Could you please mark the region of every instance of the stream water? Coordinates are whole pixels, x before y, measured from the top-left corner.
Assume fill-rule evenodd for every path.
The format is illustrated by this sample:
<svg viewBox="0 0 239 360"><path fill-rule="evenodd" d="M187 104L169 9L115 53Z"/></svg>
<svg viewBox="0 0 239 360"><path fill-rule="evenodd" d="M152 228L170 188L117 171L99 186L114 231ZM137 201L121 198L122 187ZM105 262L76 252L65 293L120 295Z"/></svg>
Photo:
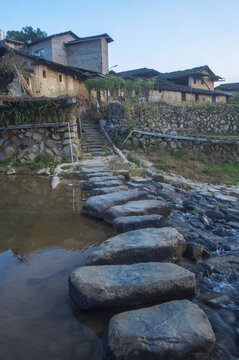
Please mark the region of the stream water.
<svg viewBox="0 0 239 360"><path fill-rule="evenodd" d="M66 181L54 190L50 190L49 179L44 178L19 176L20 177L0 177L0 337L0 359L7 360L101 360L102 336L110 318L114 313L110 310L80 312L68 297L68 276L75 267L83 264L90 251L97 245L114 234L113 228L100 221L83 216L81 212L83 194L79 186ZM211 360L239 359L238 290L238 282L228 284L218 277L201 276L198 280L198 294L195 300L206 312L211 322L217 337L217 344ZM232 269L239 272L239 262L233 253L225 259L222 254L209 261L219 261L222 267L229 262ZM183 265L194 270L196 265L186 261Z"/></svg>

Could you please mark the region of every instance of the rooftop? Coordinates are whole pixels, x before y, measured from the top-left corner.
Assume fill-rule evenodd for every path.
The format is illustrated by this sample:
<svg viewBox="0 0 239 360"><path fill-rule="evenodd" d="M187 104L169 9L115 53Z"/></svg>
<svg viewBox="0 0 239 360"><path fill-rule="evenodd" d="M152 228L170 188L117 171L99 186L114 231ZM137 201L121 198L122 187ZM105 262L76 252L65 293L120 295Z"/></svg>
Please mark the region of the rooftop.
<svg viewBox="0 0 239 360"><path fill-rule="evenodd" d="M216 87L215 89L229 91L239 91L239 82L235 83L230 83L222 84Z"/></svg>
<svg viewBox="0 0 239 360"><path fill-rule="evenodd" d="M213 71L207 66L209 65L203 65L205 66L201 66L189 69L182 70L171 72L163 73L162 76L166 79L172 80L174 79L185 78L190 76L197 77L202 77L206 75L202 72L205 71L206 71L209 73L209 77L214 81L222 80L223 78L213 73Z"/></svg>
<svg viewBox="0 0 239 360"><path fill-rule="evenodd" d="M154 69L150 69L145 67L143 68L142 68L131 70L120 72L116 73L117 75L121 77L130 79L131 78L144 77L148 78L150 77L154 77L160 74L161 73Z"/></svg>

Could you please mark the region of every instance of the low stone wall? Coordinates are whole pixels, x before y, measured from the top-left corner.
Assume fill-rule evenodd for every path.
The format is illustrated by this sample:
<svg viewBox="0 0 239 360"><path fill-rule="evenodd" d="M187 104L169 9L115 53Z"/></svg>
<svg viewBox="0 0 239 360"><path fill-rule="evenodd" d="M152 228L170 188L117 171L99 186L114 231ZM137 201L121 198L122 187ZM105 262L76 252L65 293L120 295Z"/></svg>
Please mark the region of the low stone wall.
<svg viewBox="0 0 239 360"><path fill-rule="evenodd" d="M239 134L239 105L231 104L221 104L207 103L203 104L199 103L189 104L169 104L164 102L152 103L133 103L127 102L123 103L113 102L108 104L106 114L108 128L123 125L126 123L136 129L151 131L162 133L167 133L169 129L174 129L181 132L185 129L185 131L189 130L196 132L206 132L221 133L225 134L230 133Z"/></svg>
<svg viewBox="0 0 239 360"><path fill-rule="evenodd" d="M192 153L198 155L203 154L212 156L215 158L219 158L225 161L231 161L239 164L239 137L236 141L226 140L220 140L216 138L212 138L204 137L205 141L200 141L200 139L190 140L178 138L176 136L162 137L157 137L149 135L144 135L136 133L133 133L125 143L128 146L133 147L137 147L139 146L149 151L153 151L157 149L177 152L181 151L187 153Z"/></svg>
<svg viewBox="0 0 239 360"><path fill-rule="evenodd" d="M211 107L201 105L193 109L192 105L179 106L161 103L155 104L122 104L118 103L110 103L107 108L107 123L106 127L109 134L114 141L121 143L125 140L130 131L136 129L148 132L162 134L162 137L157 137L145 134L141 134L134 132L125 143L126 146L137 148L139 146L150 151L157 149L172 151L178 151L191 152L198 155L202 153L208 155L223 159L225 161L231 161L239 163L239 137L200 136L194 140L190 140L184 139L180 136L183 132L178 130L190 127L196 131L202 132L205 131L219 132L219 130L232 131L239 134L239 106L234 107L230 105L213 105L211 112L209 111ZM188 137L188 132L185 132L183 137ZM200 141L199 138L203 138L207 141ZM196 114L201 114L201 118L197 117ZM213 118L217 110L217 117ZM209 118L214 119L209 122Z"/></svg>
<svg viewBox="0 0 239 360"><path fill-rule="evenodd" d="M71 156L70 137L67 123L63 123L58 126L45 127L40 127L30 125L28 128L20 128L14 129L0 130L0 160L16 158L20 160L22 163L32 161L37 157L53 158L55 161L70 160ZM73 115L69 118L73 155L74 160L77 160L80 153L80 145L78 137L77 118ZM40 125L44 126L44 124Z"/></svg>

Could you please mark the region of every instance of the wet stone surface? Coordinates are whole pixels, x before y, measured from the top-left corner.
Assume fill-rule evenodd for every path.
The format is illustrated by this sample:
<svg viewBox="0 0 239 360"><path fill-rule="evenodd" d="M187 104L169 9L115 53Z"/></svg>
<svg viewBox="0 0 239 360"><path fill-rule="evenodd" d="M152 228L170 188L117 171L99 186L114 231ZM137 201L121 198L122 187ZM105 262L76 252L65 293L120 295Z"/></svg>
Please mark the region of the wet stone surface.
<svg viewBox="0 0 239 360"><path fill-rule="evenodd" d="M108 330L105 336L105 346L103 359L108 360L134 360L149 359L156 360L160 359L175 360L203 360L208 359L213 349L215 341L215 336L208 320L204 312L196 305L187 300L169 302L151 307L122 313L113 317L110 322Z"/></svg>
<svg viewBox="0 0 239 360"><path fill-rule="evenodd" d="M87 309L117 306L127 307L135 305L166 301L174 299L190 298L194 297L196 290L195 274L174 264L166 263L141 263L130 265L119 265L89 266L79 267L72 272L69 278L69 291L72 298L81 309Z"/></svg>

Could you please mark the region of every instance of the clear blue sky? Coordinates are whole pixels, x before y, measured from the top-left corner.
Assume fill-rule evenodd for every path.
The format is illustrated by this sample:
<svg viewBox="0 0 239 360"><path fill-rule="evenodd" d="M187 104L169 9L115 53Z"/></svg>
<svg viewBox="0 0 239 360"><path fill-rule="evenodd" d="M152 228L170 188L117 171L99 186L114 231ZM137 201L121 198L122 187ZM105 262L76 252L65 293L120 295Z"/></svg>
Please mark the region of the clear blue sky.
<svg viewBox="0 0 239 360"><path fill-rule="evenodd" d="M120 71L143 67L154 68L162 72L184 69L207 64L217 74L225 78L227 82L239 82L239 0L110 0L72 0L68 1L58 0L43 0L39 1L27 0L13 0L9 2L1 0L0 10L1 14L0 28L4 30L19 30L24 26L29 25L40 28L49 34L71 30L81 37L103 33L108 33L115 41L109 45L109 58L110 66L118 64L116 71Z"/></svg>

